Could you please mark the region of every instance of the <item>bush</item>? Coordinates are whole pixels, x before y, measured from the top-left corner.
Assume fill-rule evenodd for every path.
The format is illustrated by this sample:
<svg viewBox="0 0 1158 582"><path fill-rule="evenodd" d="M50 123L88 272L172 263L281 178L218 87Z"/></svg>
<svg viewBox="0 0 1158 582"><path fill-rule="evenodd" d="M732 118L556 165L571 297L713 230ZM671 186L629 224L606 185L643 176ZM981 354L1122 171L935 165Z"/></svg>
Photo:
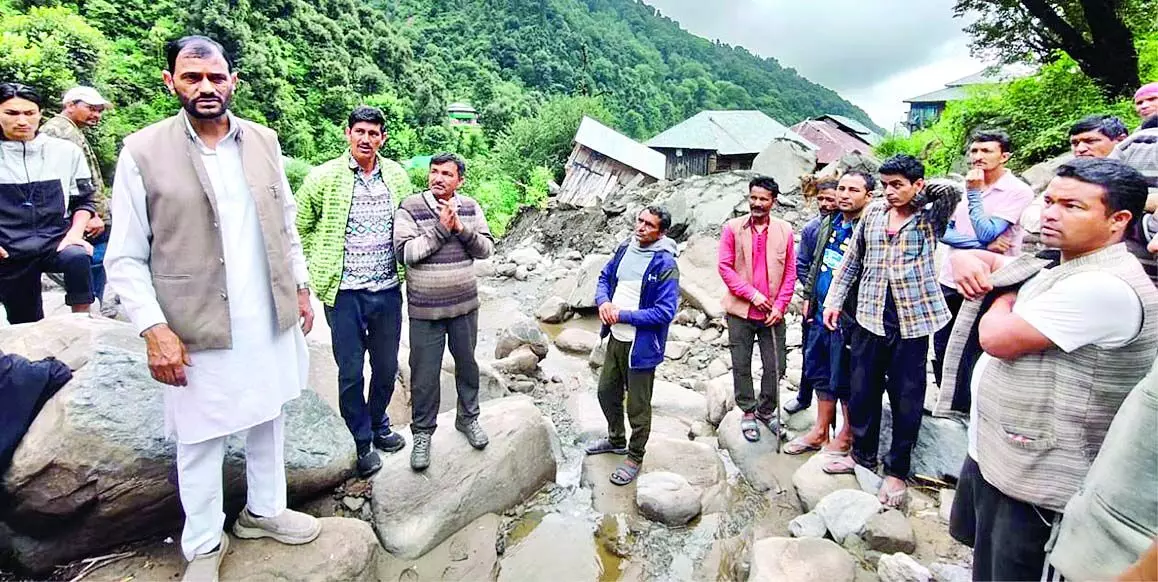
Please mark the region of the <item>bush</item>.
<svg viewBox="0 0 1158 582"><path fill-rule="evenodd" d="M285 170L292 192L296 192L313 166L306 161L294 158L284 157Z"/></svg>

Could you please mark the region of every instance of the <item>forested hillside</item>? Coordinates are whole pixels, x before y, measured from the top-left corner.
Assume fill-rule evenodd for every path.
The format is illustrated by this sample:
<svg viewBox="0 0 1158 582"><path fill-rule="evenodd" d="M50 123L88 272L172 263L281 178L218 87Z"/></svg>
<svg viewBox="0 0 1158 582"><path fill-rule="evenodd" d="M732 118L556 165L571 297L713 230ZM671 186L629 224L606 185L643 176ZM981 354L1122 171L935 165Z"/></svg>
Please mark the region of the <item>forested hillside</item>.
<svg viewBox="0 0 1158 582"><path fill-rule="evenodd" d="M99 132L99 152L104 164L111 167L123 135L173 112L176 104L160 83L165 41L194 31L218 38L235 57L242 80L234 109L279 131L286 154L312 164L342 151L341 121L353 106L363 101L383 107L391 117L388 154L399 159L451 148L486 166L484 175L502 177L523 202L538 166L557 176L572 133L582 113L596 116L637 138L646 138L706 108L757 108L788 124L811 115L837 112L871 123L863 111L774 61L693 36L649 6L635 0L159 0L0 0L0 77L41 86L53 101L75 82L94 84L117 104ZM471 102L481 113L483 132L453 129L446 123L446 104L459 100Z"/></svg>

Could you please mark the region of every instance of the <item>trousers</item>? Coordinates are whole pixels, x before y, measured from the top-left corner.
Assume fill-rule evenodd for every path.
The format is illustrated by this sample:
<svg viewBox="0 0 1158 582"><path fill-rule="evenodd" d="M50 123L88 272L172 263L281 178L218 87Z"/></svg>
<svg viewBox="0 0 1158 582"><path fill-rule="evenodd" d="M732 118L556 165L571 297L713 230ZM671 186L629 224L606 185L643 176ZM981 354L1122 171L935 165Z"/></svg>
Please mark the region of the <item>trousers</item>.
<svg viewBox="0 0 1158 582"><path fill-rule="evenodd" d="M87 305L93 302L93 287L91 259L80 246L70 246L59 252L52 249L30 257L9 258L0 261L0 303L4 306L9 324L32 323L44 318L41 275L47 272L62 273L65 287L65 304L70 305Z"/></svg>
<svg viewBox="0 0 1158 582"><path fill-rule="evenodd" d="M373 436L390 434L390 421L385 411L393 395L398 368L398 355L401 332L402 310L402 295L399 287L382 291L341 290L337 294L334 307L325 307L326 320L331 329L333 354L338 367L339 403L340 412L356 444L359 455L370 450ZM369 355L371 374L367 400L364 373L367 351Z"/></svg>
<svg viewBox="0 0 1158 582"><path fill-rule="evenodd" d="M225 521L223 487L223 466L227 436L190 444L177 443L178 493L186 517L181 538L182 551L187 560L212 551L220 542ZM271 420L247 429L245 449L247 488L247 508L254 516L275 517L287 508L287 486L284 456L284 413Z"/></svg>
<svg viewBox="0 0 1158 582"><path fill-rule="evenodd" d="M631 344L609 336L605 358L598 383L597 396L608 425L609 441L616 446L628 445L628 458L642 464L646 445L650 435L652 411L651 403L654 381L655 369L630 369ZM627 417L631 427L630 441L628 441L624 423L625 398Z"/></svg>
<svg viewBox="0 0 1158 582"><path fill-rule="evenodd" d="M769 417L775 412L778 405L778 381L782 372L778 346L783 344L784 333L780 330L785 327L783 321L770 328L761 321L738 317L728 314L727 318L730 352L733 366L732 371L737 406L746 413L759 412L761 416ZM754 344L759 345L763 369L760 392L758 398L754 391L751 362Z"/></svg>
<svg viewBox="0 0 1158 582"><path fill-rule="evenodd" d="M478 397L480 381L478 365L474 353L477 341L478 321L478 310L450 319L428 320L409 318L410 360L412 379L412 432L433 433L436 429L441 397L441 365L444 349L449 343L449 349L455 363L455 379L457 395L457 411L456 422L464 424L476 419L480 415Z"/></svg>

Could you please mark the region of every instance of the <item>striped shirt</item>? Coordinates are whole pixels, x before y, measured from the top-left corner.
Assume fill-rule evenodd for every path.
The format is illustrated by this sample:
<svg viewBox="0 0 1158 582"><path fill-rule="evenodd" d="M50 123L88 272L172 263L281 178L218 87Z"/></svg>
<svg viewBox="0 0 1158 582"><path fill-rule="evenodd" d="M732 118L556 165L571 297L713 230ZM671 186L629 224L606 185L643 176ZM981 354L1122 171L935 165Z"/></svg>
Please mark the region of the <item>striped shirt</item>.
<svg viewBox="0 0 1158 582"><path fill-rule="evenodd" d="M948 323L952 317L943 296L934 264L935 244L944 233L950 214L961 198L962 190L957 184L945 181L930 181L923 192L915 199L917 204L924 203L895 234L888 233L889 205L883 200L868 205L852 237L850 246L835 274L825 302L825 308L841 309L849 292L859 280L859 288L856 318L858 323L873 334L885 337L885 315L886 293L891 293L895 302L901 338L909 339L931 335Z"/></svg>

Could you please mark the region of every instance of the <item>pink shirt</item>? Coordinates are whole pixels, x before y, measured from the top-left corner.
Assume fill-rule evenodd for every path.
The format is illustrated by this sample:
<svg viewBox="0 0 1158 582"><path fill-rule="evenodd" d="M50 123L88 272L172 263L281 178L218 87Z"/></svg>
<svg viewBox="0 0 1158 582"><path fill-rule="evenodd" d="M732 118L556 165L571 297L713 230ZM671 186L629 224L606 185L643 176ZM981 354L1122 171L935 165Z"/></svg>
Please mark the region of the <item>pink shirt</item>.
<svg viewBox="0 0 1158 582"><path fill-rule="evenodd" d="M1020 254L1025 231L1018 224L1023 212L1036 197L1030 186L1007 170L989 189L982 193L982 205L986 214L1009 222L1011 226L1007 232L1013 235L1013 243L1006 255L1013 256ZM963 198L958 204L953 215L954 229L958 232L975 238L976 233L969 216L968 198ZM942 266L939 282L948 287L955 287L953 270L947 254ZM959 250L950 248L949 254Z"/></svg>
<svg viewBox="0 0 1158 582"><path fill-rule="evenodd" d="M781 313L785 313L793 295L797 278L794 244L790 240L786 247L785 270L780 287L775 293L769 288L767 268L767 228L761 231L753 229L752 248L753 283L745 282L734 268L735 254L735 238L730 229L724 229L720 242L719 258L721 275L730 292L753 303L760 297L774 297L774 305ZM749 319L763 320L767 314L753 306L749 309Z"/></svg>

